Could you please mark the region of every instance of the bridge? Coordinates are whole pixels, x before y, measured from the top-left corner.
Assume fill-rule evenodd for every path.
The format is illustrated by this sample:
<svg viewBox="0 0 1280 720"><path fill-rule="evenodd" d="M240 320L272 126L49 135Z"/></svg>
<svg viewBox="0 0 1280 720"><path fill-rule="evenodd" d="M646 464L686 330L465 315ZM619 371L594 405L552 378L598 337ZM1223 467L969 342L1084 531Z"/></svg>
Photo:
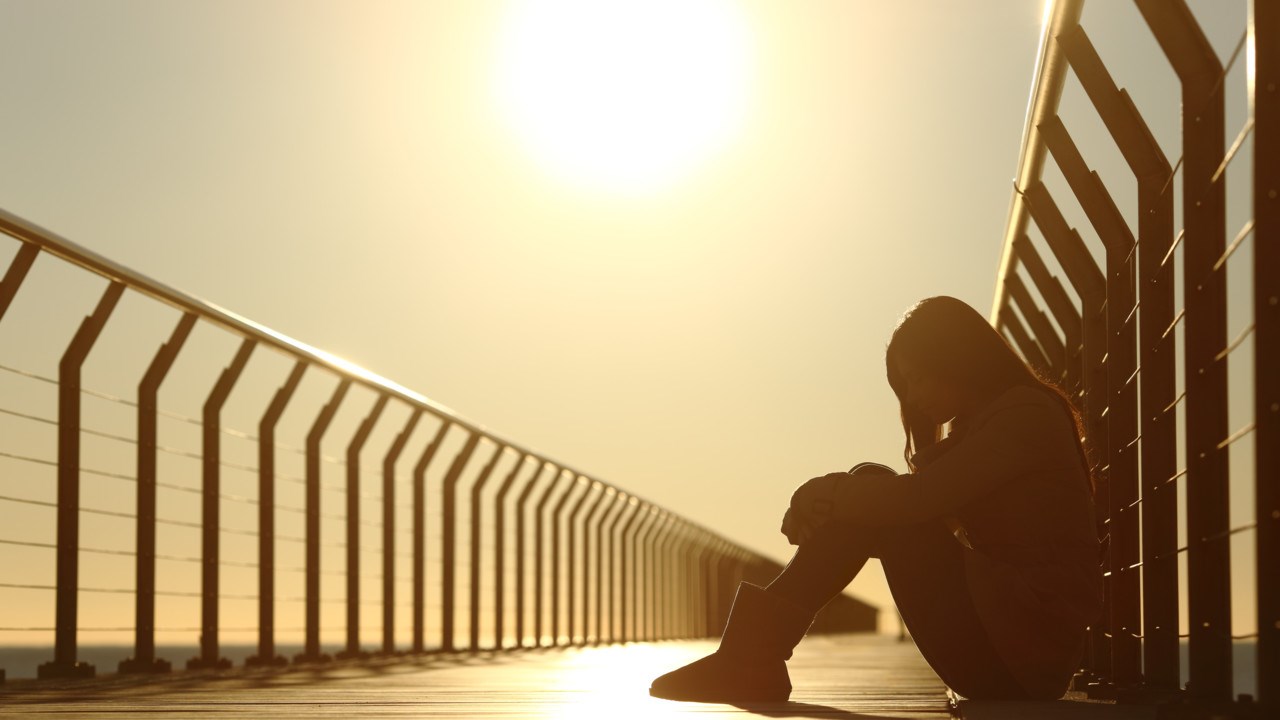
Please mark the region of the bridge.
<svg viewBox="0 0 1280 720"><path fill-rule="evenodd" d="M1160 136L1089 36L1082 0L1048 3L990 319L1030 364L1071 392L1084 411L1099 490L1107 605L1067 699L1052 704L971 703L950 693L906 640L875 635L881 610L843 595L825 609L791 665L797 688L792 703L769 707L687 706L647 698L648 678L713 648L739 581L769 582L779 564L625 488L493 431L414 390L132 270L20 217L0 211L0 230L13 245L0 287L0 330L36 263L97 278L100 294L54 364L40 365L16 345L0 346L0 439L2 645L40 654L30 671L12 667L0 693L2 712L287 715L597 716L761 713L780 717L1274 717L1280 710L1280 89L1280 6L1252 1L1232 53L1220 54L1183 1L1136 0L1141 26L1177 80L1182 117L1175 144ZM98 342L122 305L134 302L171 326L150 348L103 346ZM143 378L131 398L103 391L84 378L95 364L129 365ZM83 637L128 633L133 652L109 668ZM254 427L229 422L223 414L232 399L262 410ZM202 333L229 349L227 363L206 352L182 353ZM183 362L203 369L207 384L165 382ZM179 537L197 541L199 554L174 552ZM334 422L353 403L361 409L354 423ZM172 654L184 639L196 641L191 658Z"/></svg>

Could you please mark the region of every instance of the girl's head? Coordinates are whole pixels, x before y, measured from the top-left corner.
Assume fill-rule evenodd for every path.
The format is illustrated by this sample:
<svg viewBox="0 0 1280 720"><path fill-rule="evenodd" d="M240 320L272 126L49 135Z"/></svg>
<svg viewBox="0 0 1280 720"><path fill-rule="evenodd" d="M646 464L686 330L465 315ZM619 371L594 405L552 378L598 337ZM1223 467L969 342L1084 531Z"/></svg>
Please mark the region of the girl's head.
<svg viewBox="0 0 1280 720"><path fill-rule="evenodd" d="M1046 390L1058 399L1074 420L1079 438L1084 436L1080 415L1068 398L1058 387L1041 377L1016 354L1002 336L972 307L951 296L935 296L920 301L906 312L892 335L886 350L886 367L889 384L898 398L906 440L904 454L910 467L911 456L940 439L943 424L980 407L1015 385L1025 385ZM1081 457L1084 462L1084 450L1081 444Z"/></svg>

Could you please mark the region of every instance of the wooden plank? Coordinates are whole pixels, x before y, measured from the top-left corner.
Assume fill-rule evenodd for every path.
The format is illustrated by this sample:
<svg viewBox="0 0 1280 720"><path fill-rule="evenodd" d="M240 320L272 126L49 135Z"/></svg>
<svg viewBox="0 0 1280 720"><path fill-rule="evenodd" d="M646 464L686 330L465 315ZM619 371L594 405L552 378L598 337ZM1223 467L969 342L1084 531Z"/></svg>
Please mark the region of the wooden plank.
<svg viewBox="0 0 1280 720"><path fill-rule="evenodd" d="M791 702L740 708L728 705L672 702L648 697L650 679L714 650L714 641L674 642L526 652L409 656L399 659L336 663L299 669L177 673L168 677L110 676L90 681L13 681L0 688L0 712L89 718L162 713L166 717L215 716L253 718L308 717L429 717L438 718L510 717L599 718L727 717L761 713L805 717L863 717L940 720L951 715L945 688L911 643L874 635L812 636L802 643L789 664L794 688Z"/></svg>

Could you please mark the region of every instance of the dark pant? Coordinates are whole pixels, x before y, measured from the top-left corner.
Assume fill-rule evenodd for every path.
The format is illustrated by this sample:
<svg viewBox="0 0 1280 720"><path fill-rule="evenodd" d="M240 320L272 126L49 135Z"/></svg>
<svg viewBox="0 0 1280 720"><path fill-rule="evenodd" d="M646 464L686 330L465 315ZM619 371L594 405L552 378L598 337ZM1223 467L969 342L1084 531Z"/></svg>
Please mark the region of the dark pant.
<svg viewBox="0 0 1280 720"><path fill-rule="evenodd" d="M896 605L919 650L940 678L954 691L970 699L1022 699L1027 697L993 648L981 624L966 587L962 552L966 552L939 519L918 525L872 528L831 521L800 545L789 564L767 589L814 613L848 585L871 556L880 559Z"/></svg>

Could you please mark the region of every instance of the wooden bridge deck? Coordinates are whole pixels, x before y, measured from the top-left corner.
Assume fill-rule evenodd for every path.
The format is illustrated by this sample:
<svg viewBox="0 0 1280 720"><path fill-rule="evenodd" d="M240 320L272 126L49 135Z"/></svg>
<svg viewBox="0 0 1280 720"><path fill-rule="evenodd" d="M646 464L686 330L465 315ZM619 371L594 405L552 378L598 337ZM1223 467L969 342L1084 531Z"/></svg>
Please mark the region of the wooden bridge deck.
<svg viewBox="0 0 1280 720"><path fill-rule="evenodd" d="M0 716L83 717L123 716L272 718L291 717L573 718L619 720L693 716L704 718L756 715L771 717L941 720L952 716L945 687L912 645L877 635L813 636L800 645L789 665L795 689L790 703L747 707L671 702L648 697L649 679L715 649L711 641L674 642L597 648L421 657L336 664L320 669L178 673L157 679L113 676L78 682L13 681L0 688ZM974 707L973 718L1035 718L1047 707L1003 708L998 704ZM1096 717L1073 712L1043 717Z"/></svg>

